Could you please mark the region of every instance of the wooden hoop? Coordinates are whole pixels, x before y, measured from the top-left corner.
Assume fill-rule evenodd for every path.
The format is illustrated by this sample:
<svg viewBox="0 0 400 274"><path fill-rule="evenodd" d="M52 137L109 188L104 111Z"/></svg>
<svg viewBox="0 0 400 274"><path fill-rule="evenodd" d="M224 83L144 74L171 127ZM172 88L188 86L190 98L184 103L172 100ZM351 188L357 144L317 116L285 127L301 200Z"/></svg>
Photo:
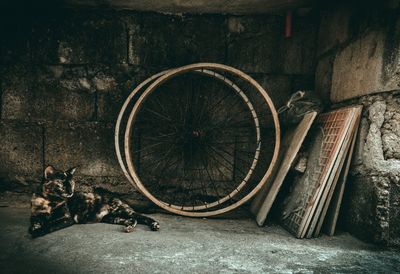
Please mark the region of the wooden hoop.
<svg viewBox="0 0 400 274"><path fill-rule="evenodd" d="M179 206L172 204L168 204L162 201L159 201L170 207L186 211L196 211L211 208L219 205L230 199L240 192L240 191L247 183L256 167L259 158L261 137L259 121L258 116L252 104L249 99L241 89L233 82L224 76L211 70L200 69L194 71L200 74L204 74L219 80L234 90L243 100L248 107L253 117L256 133L256 142L257 146L251 167L245 177L237 187L232 192L221 198L213 202L197 206ZM137 190L141 191L136 185L128 173L120 151L119 138L120 124L127 107L133 96L149 83L167 72L166 70L147 79L136 88L132 92L128 97L122 107L117 120L115 132L115 145L118 161L125 175L129 181Z"/></svg>
<svg viewBox="0 0 400 274"><path fill-rule="evenodd" d="M166 73L171 70L166 70L152 76L148 78L135 88L129 95L125 101L119 113L116 124L115 129L115 133L114 138L115 148L117 156L118 161L123 172L125 176L128 180L135 188L141 192L141 191L136 185L134 181L127 170L121 154L120 142L119 141L120 128L123 117L126 110L129 104L135 95L145 86L154 80L158 78Z"/></svg>
<svg viewBox="0 0 400 274"><path fill-rule="evenodd" d="M197 217L203 217L216 215L224 213L238 207L247 201L257 193L271 175L274 166L277 160L280 143L280 129L278 117L276 110L270 98L267 93L253 78L239 70L229 66L213 63L199 63L181 67L164 73L160 73L158 78L154 76L150 78L154 79L154 81L141 95L136 102L129 116L124 141L125 155L130 177L134 183L133 185L140 189L143 194L160 207L174 213L186 216ZM136 173L132 162L132 158L129 141L132 133L132 123L141 104L152 91L169 79L175 76L186 72L199 70L200 69L215 69L225 71L235 75L240 78L246 81L256 88L257 90L263 97L270 109L272 114L275 128L275 144L274 153L270 164L266 172L258 185L253 190L240 200L235 203L223 208L216 210L204 212L190 212L171 207L160 201L151 194L145 187ZM129 103L129 102L125 105L125 110ZM141 88L146 85L144 83ZM123 112L122 114L120 118L122 119ZM116 139L119 138L116 134Z"/></svg>

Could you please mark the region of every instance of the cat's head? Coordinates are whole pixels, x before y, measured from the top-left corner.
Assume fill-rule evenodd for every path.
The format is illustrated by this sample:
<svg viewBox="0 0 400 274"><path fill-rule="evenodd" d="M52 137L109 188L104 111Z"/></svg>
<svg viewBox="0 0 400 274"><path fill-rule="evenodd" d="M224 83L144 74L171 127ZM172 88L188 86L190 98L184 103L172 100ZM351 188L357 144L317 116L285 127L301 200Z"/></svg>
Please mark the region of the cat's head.
<svg viewBox="0 0 400 274"><path fill-rule="evenodd" d="M50 198L66 199L72 197L74 192L75 184L73 179L73 175L77 168L71 168L65 171L57 170L51 165L45 168L44 175L44 181L42 187L42 191L44 196Z"/></svg>

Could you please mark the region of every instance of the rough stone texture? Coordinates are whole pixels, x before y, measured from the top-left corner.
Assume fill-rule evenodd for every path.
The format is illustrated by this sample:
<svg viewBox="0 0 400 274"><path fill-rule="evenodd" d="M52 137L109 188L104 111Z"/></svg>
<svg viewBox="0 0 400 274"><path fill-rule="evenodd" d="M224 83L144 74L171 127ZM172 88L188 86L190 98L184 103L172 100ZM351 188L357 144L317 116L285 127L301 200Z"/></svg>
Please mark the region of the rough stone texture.
<svg viewBox="0 0 400 274"><path fill-rule="evenodd" d="M311 14L306 16L295 15L293 19L293 35L289 38L283 37L284 23L282 16L269 17L263 16L257 17L251 16L230 17L227 22L228 28L228 53L227 51L228 64L238 67L247 72L258 73L275 73L307 75L313 75L315 70L315 57L318 20Z"/></svg>
<svg viewBox="0 0 400 274"><path fill-rule="evenodd" d="M366 240L384 244L395 245L399 245L399 207L400 205L397 198L400 172L400 160L384 156L387 155L397 155L399 150L396 142L385 142L384 140L393 135L397 128L390 126L399 124L400 120L395 114L398 109L393 109L393 105L397 104L398 93L388 93L383 95L367 96L362 98L348 103L358 103L364 105L364 109L351 171L351 178L349 182L347 196L347 203L343 212L344 220L347 229L359 237Z"/></svg>
<svg viewBox="0 0 400 274"><path fill-rule="evenodd" d="M128 18L129 40L129 63L136 65L144 65L154 67L172 67L199 62L210 62L225 63L225 18L221 16L198 17L172 16L167 16L152 14L146 14L142 16L133 18Z"/></svg>
<svg viewBox="0 0 400 274"><path fill-rule="evenodd" d="M16 123L2 122L0 125L0 139L2 144L0 148L0 173L7 176L7 175L16 176L16 175L27 176L30 178L34 178L39 175L41 175L43 163L42 162L42 127L39 125L32 125L21 123Z"/></svg>
<svg viewBox="0 0 400 274"><path fill-rule="evenodd" d="M76 176L123 176L116 159L113 142L114 127L98 123L61 124L57 123L46 127L45 136L45 162L66 169L75 166L79 166Z"/></svg>
<svg viewBox="0 0 400 274"><path fill-rule="evenodd" d="M297 240L277 225L259 228L254 221L249 218L247 212L238 216L238 212L219 219L199 219L161 214L152 214L151 217L159 221L162 228L157 232L153 232L143 225L138 225L133 233L122 233L122 226L107 224L92 224L76 225L33 240L28 237L27 230L28 209L0 208L0 218L4 221L0 222L0 266L3 274L14 273L186 273L386 273L398 273L400 258L398 250L382 249L363 243L346 233L341 233L335 237L322 236L321 238L309 240Z"/></svg>
<svg viewBox="0 0 400 274"><path fill-rule="evenodd" d="M125 26L117 17L112 16L99 16L92 13L76 13L60 12L49 19L46 15L44 22L35 22L32 31L32 49L33 53L32 57L34 62L51 64L76 64L99 63L126 63L127 59L126 40L127 38Z"/></svg>
<svg viewBox="0 0 400 274"><path fill-rule="evenodd" d="M255 17L246 16L242 17L232 17L228 19L228 47L227 52L228 64L241 69L247 72L258 73L275 73L280 71L280 42L282 34L283 18L277 16L273 17L261 16Z"/></svg>
<svg viewBox="0 0 400 274"><path fill-rule="evenodd" d="M350 197L348 203L348 210L346 216L346 228L348 231L366 241L387 244L389 241L390 236L396 239L395 235L389 235L389 196L390 180L386 177L375 175L370 173L362 176L354 176L347 194Z"/></svg>
<svg viewBox="0 0 400 274"><path fill-rule="evenodd" d="M392 96L388 97L387 102L384 122L382 126L382 142L384 155L385 159L395 159L400 160L400 100L400 96L398 95L396 96Z"/></svg>
<svg viewBox="0 0 400 274"><path fill-rule="evenodd" d="M2 105L1 110L1 119L15 119L22 120L29 119L30 115L31 108L29 103L29 99L32 95L31 88L31 83L29 75L31 75L31 71L30 66L20 65L12 65L3 67L1 71L2 75L1 82L1 101Z"/></svg>
<svg viewBox="0 0 400 274"><path fill-rule="evenodd" d="M360 96L393 90L398 90L400 86L400 65L398 51L400 47L400 16L398 3L388 4L396 1L386 1L379 3L371 1L361 8L353 3L330 4L321 11L321 20L318 43L318 62L316 76L316 85L317 89L325 88L319 92L326 98L330 97L331 102L339 102ZM326 89L322 84L326 82L331 76L330 84ZM334 60L331 66L327 60ZM323 71L328 72L328 77Z"/></svg>
<svg viewBox="0 0 400 274"><path fill-rule="evenodd" d="M0 138L1 142L0 151L0 201L11 192L19 193L26 192L31 192L37 185L40 181L43 165L43 146L42 140L43 135L41 125L30 125L22 123L9 123L2 122L0 125ZM16 199L9 196L10 200L21 202L21 199ZM22 202L27 202L27 199L22 199Z"/></svg>
<svg viewBox="0 0 400 274"><path fill-rule="evenodd" d="M396 89L396 86L386 87L386 84L381 82L383 61L384 43L385 38L381 32L372 32L355 41L338 53L334 62L333 69L332 83L331 100L334 102L339 102L347 99L381 91Z"/></svg>
<svg viewBox="0 0 400 274"><path fill-rule="evenodd" d="M150 77L152 73L145 69L134 66L126 65L120 65L118 66L111 66L104 67L94 66L88 70L93 76L93 84L97 92L97 120L115 123L120 109L126 98L135 87L148 77Z"/></svg>
<svg viewBox="0 0 400 274"><path fill-rule="evenodd" d="M396 246L400 246L400 237L397 236L400 235L400 223L399 221L392 221L394 220L398 220L400 219L400 180L398 176L392 176L391 179L392 184L391 185L390 194L390 198L389 202L391 206L391 208L389 214L389 219L392 220L389 227L390 243Z"/></svg>
<svg viewBox="0 0 400 274"><path fill-rule="evenodd" d="M40 121L71 120L92 120L95 112L94 95L90 87L90 83L86 77L85 69L81 67L41 66L23 66L17 65L7 68L3 79L3 99L2 118L10 120Z"/></svg>

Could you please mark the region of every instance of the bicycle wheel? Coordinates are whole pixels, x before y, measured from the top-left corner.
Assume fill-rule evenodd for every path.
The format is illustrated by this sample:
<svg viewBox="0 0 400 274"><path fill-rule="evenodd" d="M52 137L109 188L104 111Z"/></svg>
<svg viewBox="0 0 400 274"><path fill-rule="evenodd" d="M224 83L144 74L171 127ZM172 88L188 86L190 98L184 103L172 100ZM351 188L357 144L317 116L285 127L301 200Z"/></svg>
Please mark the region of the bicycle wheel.
<svg viewBox="0 0 400 274"><path fill-rule="evenodd" d="M279 146L279 125L274 107L265 90L249 76L233 68L217 64L194 64L163 73L152 82L140 96L134 105L128 119L124 141L126 161L130 177L141 192L158 205L174 213L191 216L209 216L219 214L237 207L252 197L261 187L269 177L276 159ZM270 164L260 181L237 201L232 202L232 198L247 186L257 165L261 146L260 127L257 114L248 97L240 88L225 76L209 69L227 72L246 81L255 87L271 110L275 131L275 149ZM202 79L194 86L185 77L195 71L203 77L207 76L218 80L223 85L210 90L207 80ZM177 88L178 83L183 81L185 89Z"/></svg>

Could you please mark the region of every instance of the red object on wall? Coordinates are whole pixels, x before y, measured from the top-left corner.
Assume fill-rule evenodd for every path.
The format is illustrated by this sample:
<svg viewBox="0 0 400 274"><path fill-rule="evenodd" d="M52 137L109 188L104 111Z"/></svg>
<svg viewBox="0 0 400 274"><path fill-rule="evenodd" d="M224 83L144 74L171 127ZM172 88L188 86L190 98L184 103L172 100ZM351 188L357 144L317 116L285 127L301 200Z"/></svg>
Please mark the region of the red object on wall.
<svg viewBox="0 0 400 274"><path fill-rule="evenodd" d="M292 19L293 13L292 11L288 11L286 14L285 25L285 36L286 38L290 38L292 35Z"/></svg>

